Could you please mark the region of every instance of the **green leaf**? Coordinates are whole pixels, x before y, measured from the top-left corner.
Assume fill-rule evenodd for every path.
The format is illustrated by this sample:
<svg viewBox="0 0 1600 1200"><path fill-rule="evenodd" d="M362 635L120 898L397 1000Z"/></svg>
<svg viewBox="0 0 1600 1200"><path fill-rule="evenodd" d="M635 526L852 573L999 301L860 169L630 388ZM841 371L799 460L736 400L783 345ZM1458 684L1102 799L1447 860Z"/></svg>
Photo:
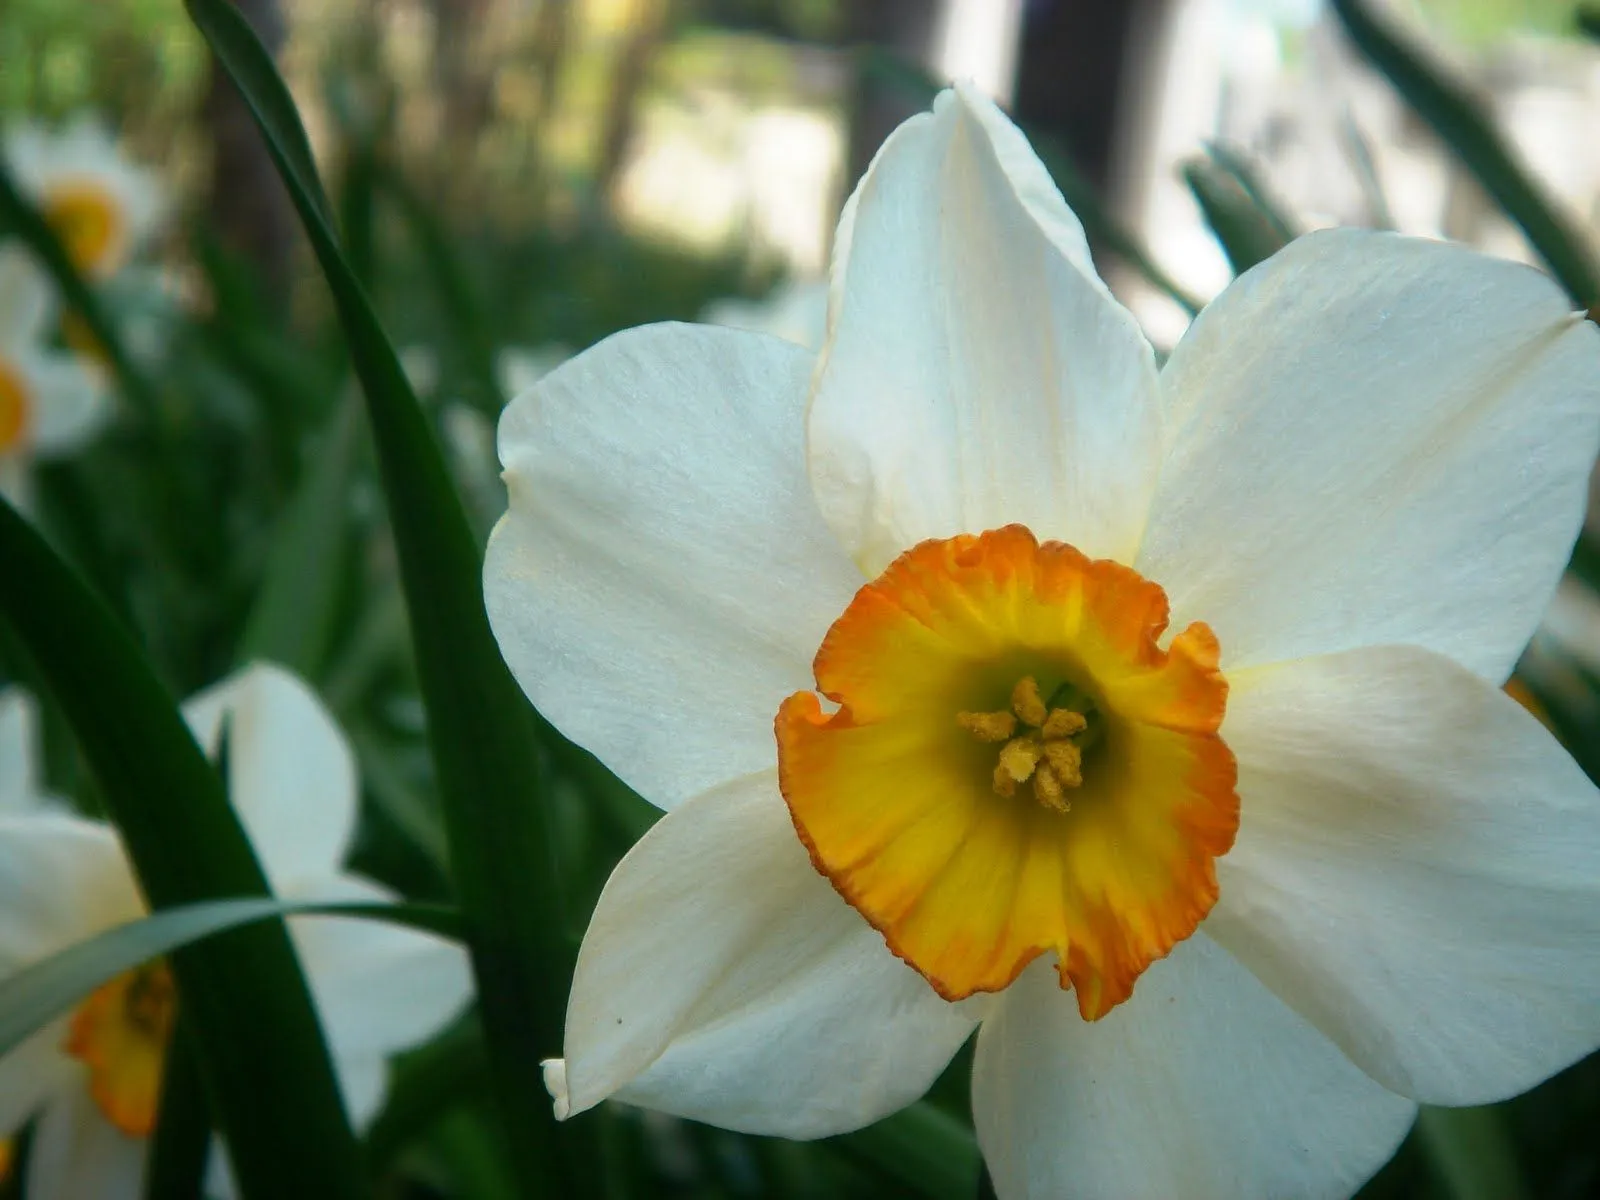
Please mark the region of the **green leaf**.
<svg viewBox="0 0 1600 1200"><path fill-rule="evenodd" d="M348 527L347 514L351 471L359 436L359 412L353 399L337 410L293 499L281 517L261 589L252 608L237 655L240 664L262 659L281 663L307 678L318 678L332 640L343 578Z"/></svg>
<svg viewBox="0 0 1600 1200"><path fill-rule="evenodd" d="M228 897L269 897L268 885L218 776L193 740L179 712L123 626L8 504L0 503L0 607L74 731L151 906L161 909ZM171 961L185 1011L192 1021L209 1096L246 1197L347 1197L365 1194L364 1175L307 987L281 922L234 930L207 945L177 951Z"/></svg>
<svg viewBox="0 0 1600 1200"><path fill-rule="evenodd" d="M1518 1170L1514 1148L1497 1109L1489 1107L1451 1109L1423 1106L1418 1116L1417 1135L1427 1159L1451 1200L1518 1200L1531 1195Z"/></svg>
<svg viewBox="0 0 1600 1200"><path fill-rule="evenodd" d="M143 1196L148 1200L200 1200L211 1141L211 1122L192 1033L181 1011L172 1026L163 1070L157 1121L146 1160Z"/></svg>
<svg viewBox="0 0 1600 1200"><path fill-rule="evenodd" d="M1417 113L1454 152L1482 186L1526 235L1527 239L1578 306L1588 309L1600 302L1600 272L1582 229L1563 213L1521 163L1470 89L1437 65L1386 19L1377 16L1365 0L1333 0L1333 7L1354 44L1394 86Z"/></svg>
<svg viewBox="0 0 1600 1200"><path fill-rule="evenodd" d="M438 905L279 900L267 897L239 897L170 907L108 930L35 963L0 982L0 1057L7 1053L105 983L149 961L241 927L292 914L380 920L459 940L461 930L454 909Z"/></svg>
<svg viewBox="0 0 1600 1200"><path fill-rule="evenodd" d="M592 1186L593 1171L564 1171L557 1156L557 1128L533 1063L559 1051L571 957L564 935L557 879L541 798L544 790L538 751L542 726L501 659L482 605L479 552L438 446L366 295L341 252L292 99L257 39L229 0L186 0L189 12L254 115L300 215L334 299L367 404L396 543L445 817L455 887L468 927L497 1104L520 1183L530 1193L578 1194Z"/></svg>
<svg viewBox="0 0 1600 1200"><path fill-rule="evenodd" d="M982 1162L972 1129L927 1101L920 1101L866 1128L830 1139L827 1143L858 1158L931 1200L971 1200L976 1191Z"/></svg>
<svg viewBox="0 0 1600 1200"><path fill-rule="evenodd" d="M154 413L157 406L154 392L144 375L135 367L103 305L78 272L52 229L37 209L17 188L13 179L0 158L0 231L9 228L15 232L50 276L69 310L77 315L104 354L123 394L134 407L146 415Z"/></svg>
<svg viewBox="0 0 1600 1200"><path fill-rule="evenodd" d="M1240 274L1279 251L1292 237L1276 215L1260 203L1238 174L1213 158L1193 158L1183 165L1183 175L1206 220L1224 251L1235 274Z"/></svg>

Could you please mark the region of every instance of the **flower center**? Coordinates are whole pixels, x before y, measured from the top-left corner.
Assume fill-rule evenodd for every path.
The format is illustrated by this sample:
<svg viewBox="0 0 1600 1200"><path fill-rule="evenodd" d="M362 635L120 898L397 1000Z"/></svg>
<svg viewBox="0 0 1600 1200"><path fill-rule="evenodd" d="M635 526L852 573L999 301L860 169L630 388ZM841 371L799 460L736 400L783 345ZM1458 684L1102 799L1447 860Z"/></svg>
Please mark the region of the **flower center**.
<svg viewBox="0 0 1600 1200"><path fill-rule="evenodd" d="M64 1048L66 1052L84 1062L88 1069L90 1094L108 1121L127 1136L143 1138L152 1133L157 1115L164 1062L176 1005L176 994L168 967L159 960L120 975L93 992L74 1014Z"/></svg>
<svg viewBox="0 0 1600 1200"><path fill-rule="evenodd" d="M1189 626L1160 648L1169 608L1162 589L1121 564L1090 560L1064 543L1040 543L1022 526L925 542L906 552L859 592L825 637L814 664L818 690L840 707L826 714L814 692L797 693L782 704L776 721L780 785L800 837L818 869L947 1000L1004 988L1039 954L1054 953L1063 987L1074 988L1082 1016L1094 1020L1128 997L1143 969L1193 932L1218 896L1214 860L1231 846L1238 822L1235 760L1219 735L1227 695L1214 636L1202 623Z"/></svg>
<svg viewBox="0 0 1600 1200"><path fill-rule="evenodd" d="M29 420L29 394L20 373L0 357L0 453L8 452L19 446L25 436Z"/></svg>
<svg viewBox="0 0 1600 1200"><path fill-rule="evenodd" d="M113 272L125 237L124 223L120 206L112 194L92 181L72 180L55 183L44 200L42 211L75 266L82 274L103 276Z"/></svg>

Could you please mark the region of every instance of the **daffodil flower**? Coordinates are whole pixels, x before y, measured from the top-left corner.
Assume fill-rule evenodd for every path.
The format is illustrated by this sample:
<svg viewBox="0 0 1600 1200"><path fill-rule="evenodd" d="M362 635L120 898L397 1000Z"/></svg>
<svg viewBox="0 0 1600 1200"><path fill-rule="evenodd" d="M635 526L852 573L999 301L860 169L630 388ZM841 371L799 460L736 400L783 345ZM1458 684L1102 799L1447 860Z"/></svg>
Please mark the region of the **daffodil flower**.
<svg viewBox="0 0 1600 1200"><path fill-rule="evenodd" d="M23 493L27 463L35 458L58 456L78 448L98 431L110 410L101 375L88 362L74 354L50 349L45 340L52 326L54 295L48 282L26 254L13 247L0 247L0 494L18 499Z"/></svg>
<svg viewBox="0 0 1600 1200"><path fill-rule="evenodd" d="M745 1131L816 1138L877 1120L921 1094L976 1027L972 1104L978 1137L1001 1198L1344 1195L1388 1159L1421 1103L1480 1104L1522 1091L1600 1044L1600 797L1550 735L1500 689L1549 599L1579 526L1600 434L1600 336L1539 272L1445 244L1348 229L1309 234L1239 279L1199 316L1158 373L1151 347L1094 272L1081 228L1019 132L985 99L957 90L889 137L846 207L837 233L827 337L818 357L771 337L677 324L624 331L560 368L506 411L498 434L511 508L491 539L484 580L496 638L522 685L548 718L666 812L613 872L578 957L561 1058L546 1068L559 1115L613 1097Z"/></svg>
<svg viewBox="0 0 1600 1200"><path fill-rule="evenodd" d="M168 206L156 174L128 159L109 129L99 119L83 114L56 131L35 123L20 123L7 130L3 148L8 167L54 229L77 269L88 278L103 280L117 273L158 229Z"/></svg>
<svg viewBox="0 0 1600 1200"><path fill-rule="evenodd" d="M149 1136L155 1123L167 1042L178 1000L165 964L157 960L117 978L90 995L77 1008L0 1059L0 1136L35 1120L24 1193L32 1200L138 1197ZM277 668L257 665L198 695L184 709L197 740L215 754L226 724L230 795L278 897L369 902L392 901L390 892L342 868L356 823L357 783L352 752L329 715L300 680ZM427 934L367 921L321 917L292 919L289 923L336 1065L347 1108L358 1127L373 1118L386 1091L388 1055L428 1038L462 1009L471 988L462 950ZM57 811L0 815L0 977L145 912L130 868L111 827ZM212 1154L210 1193L229 1190L222 1154Z"/></svg>

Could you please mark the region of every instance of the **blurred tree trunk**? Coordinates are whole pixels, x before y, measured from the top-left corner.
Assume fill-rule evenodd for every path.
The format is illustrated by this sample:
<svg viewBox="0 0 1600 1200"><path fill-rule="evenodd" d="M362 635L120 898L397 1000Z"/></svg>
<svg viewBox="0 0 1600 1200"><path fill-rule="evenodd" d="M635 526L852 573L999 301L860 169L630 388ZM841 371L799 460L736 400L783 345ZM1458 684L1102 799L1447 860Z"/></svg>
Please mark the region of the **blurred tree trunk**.
<svg viewBox="0 0 1600 1200"><path fill-rule="evenodd" d="M224 72L213 66L201 114L213 148L207 203L210 224L226 248L248 263L258 276L266 301L277 308L286 302L294 227L290 203L245 103ZM279 0L233 0L273 57L281 51L287 33Z"/></svg>
<svg viewBox="0 0 1600 1200"><path fill-rule="evenodd" d="M931 0L859 0L845 7L845 38L849 43L880 48L910 63L926 67L933 49L942 5ZM869 71L858 71L856 89L851 109L850 146L846 177L851 188L864 172L877 148L893 129L923 106L912 91Z"/></svg>
<svg viewBox="0 0 1600 1200"><path fill-rule="evenodd" d="M613 186L624 161L637 119L637 100L649 75L651 65L667 31L667 10L664 0L637 0L634 19L612 73L612 85L603 120L599 157L594 174L596 194L609 202L613 199Z"/></svg>
<svg viewBox="0 0 1600 1200"><path fill-rule="evenodd" d="M1027 6L1019 64L1014 112L1018 120L1060 139L1086 177L1104 194L1112 181L1121 104L1131 82L1136 82L1140 54L1149 52L1148 39L1171 0L1037 0Z"/></svg>

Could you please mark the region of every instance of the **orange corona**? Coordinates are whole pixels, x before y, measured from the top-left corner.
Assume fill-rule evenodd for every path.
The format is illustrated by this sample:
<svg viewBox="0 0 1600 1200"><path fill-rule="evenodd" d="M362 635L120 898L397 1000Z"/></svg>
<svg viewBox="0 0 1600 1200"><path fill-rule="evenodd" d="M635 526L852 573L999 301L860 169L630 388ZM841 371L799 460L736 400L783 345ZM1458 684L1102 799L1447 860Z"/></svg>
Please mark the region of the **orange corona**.
<svg viewBox="0 0 1600 1200"><path fill-rule="evenodd" d="M64 1048L88 1067L90 1094L106 1119L128 1137L149 1137L155 1125L165 1058L177 999L171 975L163 962L153 962L112 979L90 995L74 1014Z"/></svg>
<svg viewBox="0 0 1600 1200"><path fill-rule="evenodd" d="M1003 988L1040 954L1056 954L1062 986L1074 988L1082 1017L1095 1020L1129 996L1140 973L1194 931L1218 897L1214 860L1231 847L1238 823L1235 761L1220 735L1227 695L1215 637L1205 624L1192 624L1161 649L1169 608L1163 589L1123 565L1090 559L1063 542L1040 542L1023 526L922 542L860 590L826 635L813 664L818 690L839 707L830 714L810 691L785 700L776 719L781 791L817 869L941 995L952 1000Z"/></svg>

